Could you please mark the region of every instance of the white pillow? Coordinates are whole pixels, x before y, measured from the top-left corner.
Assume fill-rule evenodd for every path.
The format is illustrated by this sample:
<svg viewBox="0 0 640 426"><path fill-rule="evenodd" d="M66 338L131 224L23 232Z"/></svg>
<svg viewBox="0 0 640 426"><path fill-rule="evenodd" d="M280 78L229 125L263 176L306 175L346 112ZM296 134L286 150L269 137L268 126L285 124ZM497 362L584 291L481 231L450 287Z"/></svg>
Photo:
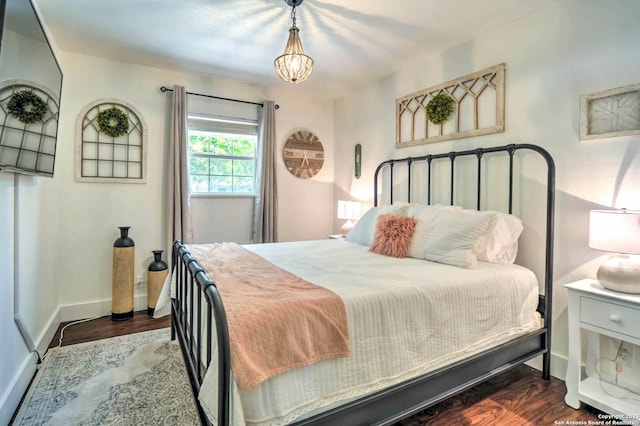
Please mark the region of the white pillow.
<svg viewBox="0 0 640 426"><path fill-rule="evenodd" d="M419 259L424 259L425 255L427 240L429 236L430 232L429 225L428 221L422 217L416 217L416 222L414 230L409 247L406 256Z"/></svg>
<svg viewBox="0 0 640 426"><path fill-rule="evenodd" d="M500 264L512 264L517 256L518 246L518 240L523 229L522 220L513 215L495 211L486 211L482 212L471 210L465 210L463 211L472 214L491 214L495 216L495 225L491 228L484 245L478 252L478 260Z"/></svg>
<svg viewBox="0 0 640 426"><path fill-rule="evenodd" d="M375 234L377 218L382 214L391 213L400 215L404 215L404 212L402 208L394 206L382 206L378 207L372 207L366 212L362 216L355 225L353 229L346 235L346 240L360 244L368 247L372 244Z"/></svg>
<svg viewBox="0 0 640 426"><path fill-rule="evenodd" d="M462 211L462 207L456 206L449 206L437 204L435 205L430 205L412 204L407 212L407 216L416 217L417 220L414 233L406 256L424 260L427 240L430 234L430 230L436 217L438 212L443 211Z"/></svg>
<svg viewBox="0 0 640 426"><path fill-rule="evenodd" d="M415 206L419 204L414 203L397 201L394 201L393 204L394 207L397 207L403 210L403 214L406 215L406 214L410 208Z"/></svg>
<svg viewBox="0 0 640 426"><path fill-rule="evenodd" d="M414 217L419 217L421 216L430 210L434 209L438 209L452 211L463 211L462 207L458 206L437 204L433 205L415 204L408 207L407 216Z"/></svg>
<svg viewBox="0 0 640 426"><path fill-rule="evenodd" d="M473 268L477 262L477 252L483 245L487 237L490 226L494 224L495 216L487 214L481 215L475 215L457 211L436 209L427 235L425 253L425 259L464 268Z"/></svg>

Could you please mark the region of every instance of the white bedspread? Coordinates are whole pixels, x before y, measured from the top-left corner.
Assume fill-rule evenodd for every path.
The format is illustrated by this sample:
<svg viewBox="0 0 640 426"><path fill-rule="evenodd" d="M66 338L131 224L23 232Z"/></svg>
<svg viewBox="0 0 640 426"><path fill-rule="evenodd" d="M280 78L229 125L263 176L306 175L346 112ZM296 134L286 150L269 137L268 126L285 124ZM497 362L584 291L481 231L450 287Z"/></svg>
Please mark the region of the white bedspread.
<svg viewBox="0 0 640 426"><path fill-rule="evenodd" d="M346 305L350 331L351 357L327 360L279 375L246 392L239 392L235 384L232 399L233 425L276 425L288 423L313 411L384 388L505 341L540 327L540 318L536 310L538 299L538 284L533 272L517 265L497 265L480 262L475 269L468 270L411 258L398 259L372 254L366 247L342 240L328 240L245 246L273 263L313 283L327 287L342 297ZM209 369L199 396L202 405L214 424L217 411L217 367Z"/></svg>

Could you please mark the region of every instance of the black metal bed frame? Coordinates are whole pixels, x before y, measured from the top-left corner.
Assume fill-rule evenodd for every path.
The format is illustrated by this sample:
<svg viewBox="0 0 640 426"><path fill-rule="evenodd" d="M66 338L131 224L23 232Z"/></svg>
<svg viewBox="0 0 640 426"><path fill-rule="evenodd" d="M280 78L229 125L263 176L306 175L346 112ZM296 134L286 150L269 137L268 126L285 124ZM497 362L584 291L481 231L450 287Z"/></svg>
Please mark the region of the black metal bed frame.
<svg viewBox="0 0 640 426"><path fill-rule="evenodd" d="M454 199L454 162L456 158L474 155L477 159L477 209L481 204L481 171L483 154L506 152L509 157L509 213L512 213L514 155L517 150L529 150L540 154L547 163L547 190L544 295L540 295L538 310L543 316L543 327L486 351L385 389L295 423L299 425L389 425L437 403L539 355L543 356L543 379L550 379L550 362L552 293L555 179L555 166L551 155L543 148L530 144L512 144L503 146L384 161L376 168L374 179L374 206L378 203L378 187L379 171L390 166L390 200L393 200L393 169L395 164L408 164L408 192L407 201L411 201L411 165L426 161L428 169L427 200L431 201L431 165L434 160L449 159L451 166L451 205ZM208 278L196 260L179 240L173 245L173 268L177 278L176 298L172 300L172 339L179 339L202 423L211 424L197 399L205 373L212 360L212 340L203 341L203 329L211 336L212 324L215 324L218 354L218 425L230 425L230 361L231 357L226 317L222 300L215 283ZM207 304L203 307L201 292L205 295Z"/></svg>

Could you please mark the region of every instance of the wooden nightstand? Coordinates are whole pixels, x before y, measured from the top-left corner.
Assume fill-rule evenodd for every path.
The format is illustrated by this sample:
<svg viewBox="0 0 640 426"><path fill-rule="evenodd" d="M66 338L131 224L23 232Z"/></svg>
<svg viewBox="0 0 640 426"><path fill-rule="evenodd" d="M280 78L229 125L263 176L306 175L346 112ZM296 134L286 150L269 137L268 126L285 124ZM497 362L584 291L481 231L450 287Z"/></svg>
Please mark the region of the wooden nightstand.
<svg viewBox="0 0 640 426"><path fill-rule="evenodd" d="M599 348L599 336L603 335L636 345L640 345L640 295L629 294L607 290L594 279L585 279L564 285L568 290L568 325L569 345L568 364L566 378L567 393L564 401L570 406L577 409L584 402L608 414L621 416L616 419L640 424L640 396L609 383L602 382L597 373L583 379L581 371L582 360L581 339L581 329L587 330L589 335L588 350L599 363L600 359ZM640 356L640 352L636 350L628 356ZM587 370L593 370L592 366L587 365Z"/></svg>

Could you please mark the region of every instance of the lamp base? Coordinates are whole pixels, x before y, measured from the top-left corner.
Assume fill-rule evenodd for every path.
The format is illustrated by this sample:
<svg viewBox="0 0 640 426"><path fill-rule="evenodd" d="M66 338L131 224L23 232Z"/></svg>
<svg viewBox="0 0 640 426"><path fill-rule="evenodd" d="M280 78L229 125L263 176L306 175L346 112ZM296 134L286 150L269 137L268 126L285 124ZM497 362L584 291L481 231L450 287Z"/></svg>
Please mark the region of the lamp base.
<svg viewBox="0 0 640 426"><path fill-rule="evenodd" d="M619 255L610 259L601 265L597 272L597 278L601 285L610 290L627 293L636 294L640 294L640 256Z"/></svg>
<svg viewBox="0 0 640 426"><path fill-rule="evenodd" d="M354 227L354 223L350 220L346 220L348 221L341 227L341 235L343 238L346 237L353 228Z"/></svg>

